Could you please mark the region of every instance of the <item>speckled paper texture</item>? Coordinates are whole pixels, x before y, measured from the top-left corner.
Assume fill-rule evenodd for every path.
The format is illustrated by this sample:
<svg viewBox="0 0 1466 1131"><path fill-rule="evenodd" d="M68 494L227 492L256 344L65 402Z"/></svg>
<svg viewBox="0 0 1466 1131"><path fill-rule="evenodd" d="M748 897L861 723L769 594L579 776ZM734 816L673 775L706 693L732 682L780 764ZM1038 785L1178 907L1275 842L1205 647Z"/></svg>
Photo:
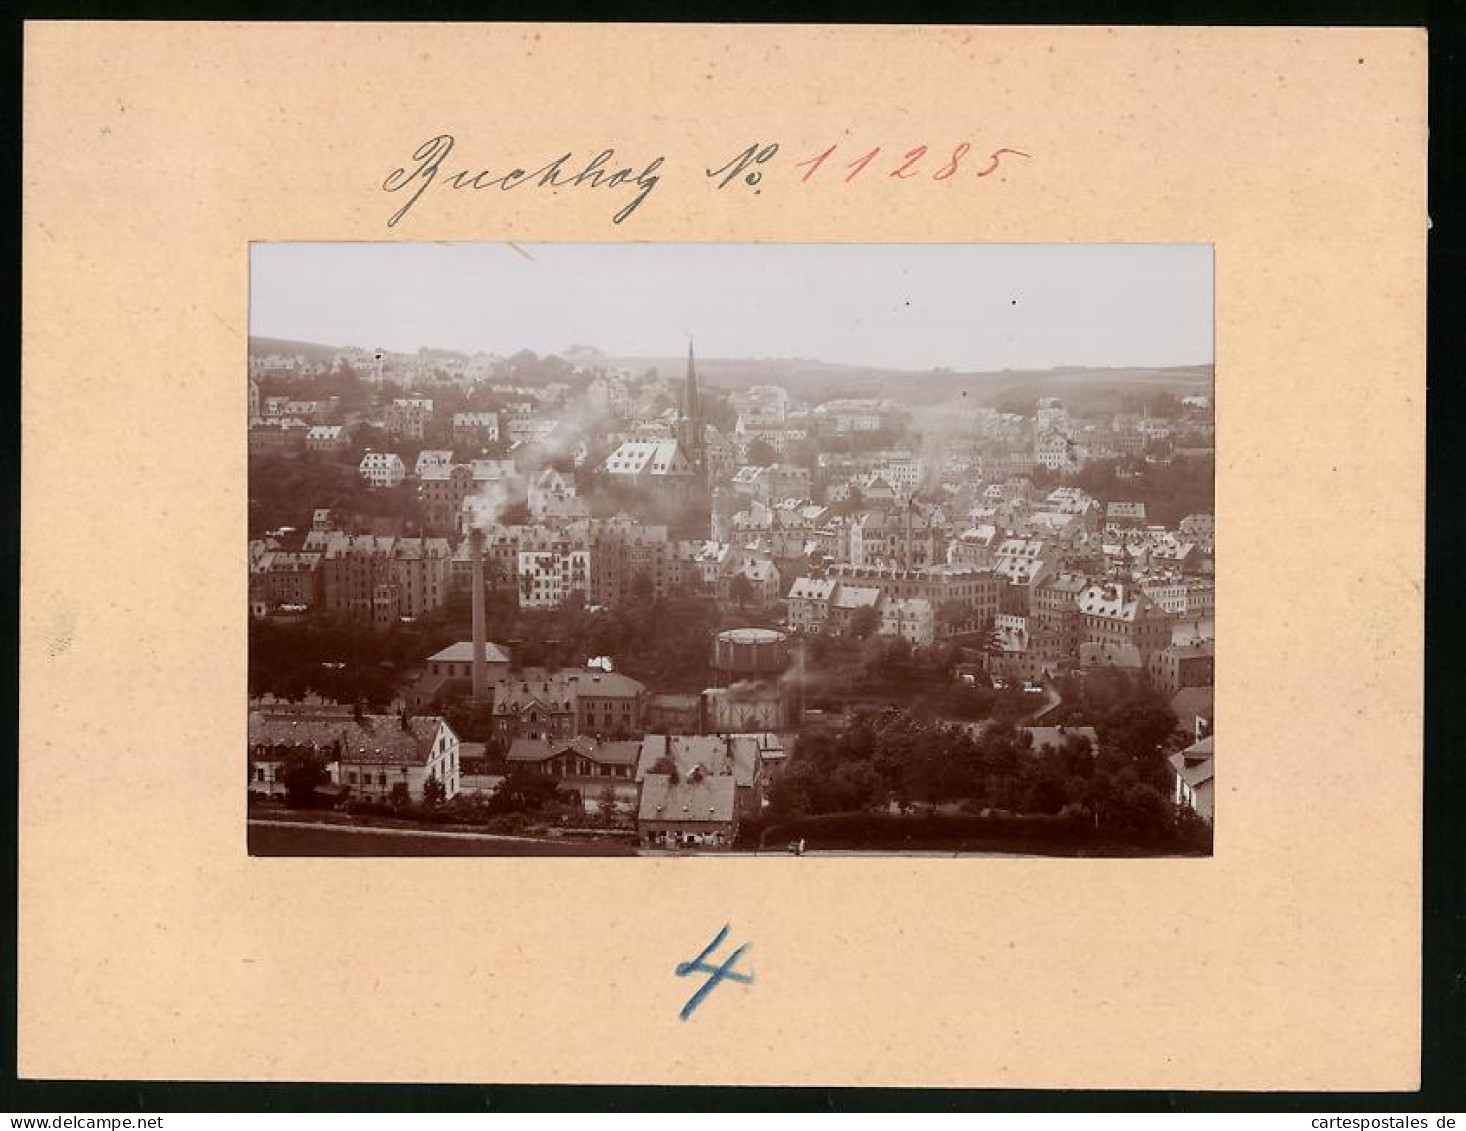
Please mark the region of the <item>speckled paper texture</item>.
<svg viewBox="0 0 1466 1131"><path fill-rule="evenodd" d="M30 23L25 36L19 1072L28 1077L1397 1090L1419 1082L1426 38L1417 30L105 24ZM1216 266L1219 822L1213 859L249 859L240 769L246 722L245 377L249 241L388 239L1211 242ZM451 131L466 162L497 169L613 146L636 166L665 155L662 182L626 223L611 223L623 192L432 193L395 229L382 180L426 138ZM714 189L703 172L758 142L803 159L838 141L853 146L1015 148L1027 154L1000 177L800 183L786 168L753 192ZM690 986L672 973L729 921L757 984L718 991L689 1023L677 1020Z"/></svg>

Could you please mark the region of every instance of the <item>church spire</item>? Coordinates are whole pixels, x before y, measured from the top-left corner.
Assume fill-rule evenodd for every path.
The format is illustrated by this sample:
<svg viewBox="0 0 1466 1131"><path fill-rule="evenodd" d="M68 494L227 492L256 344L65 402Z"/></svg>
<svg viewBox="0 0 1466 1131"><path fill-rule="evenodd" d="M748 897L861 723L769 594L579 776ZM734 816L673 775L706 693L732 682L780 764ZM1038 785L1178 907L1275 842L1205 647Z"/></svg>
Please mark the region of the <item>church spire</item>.
<svg viewBox="0 0 1466 1131"><path fill-rule="evenodd" d="M685 420L701 423L701 407L694 360L693 341L689 339L687 366L683 395L682 415Z"/></svg>
<svg viewBox="0 0 1466 1131"><path fill-rule="evenodd" d="M682 393L681 411L676 433L686 456L696 469L705 473L705 429L694 360L693 343L689 340L686 376Z"/></svg>

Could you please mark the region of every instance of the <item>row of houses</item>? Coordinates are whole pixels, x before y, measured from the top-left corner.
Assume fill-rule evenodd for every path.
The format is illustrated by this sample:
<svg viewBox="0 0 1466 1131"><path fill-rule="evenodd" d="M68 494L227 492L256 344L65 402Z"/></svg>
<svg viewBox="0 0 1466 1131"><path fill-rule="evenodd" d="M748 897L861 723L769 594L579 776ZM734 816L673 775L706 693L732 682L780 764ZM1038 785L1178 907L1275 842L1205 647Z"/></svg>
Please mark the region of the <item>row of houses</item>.
<svg viewBox="0 0 1466 1131"><path fill-rule="evenodd" d="M785 757L785 739L773 733L695 736L648 735L638 740L598 740L583 735L564 738L524 737L513 740L504 761L507 772L542 776L580 797L586 809L600 809L608 803L636 811L639 838L646 847L731 847L741 821L760 813L769 776ZM481 760L465 757L463 745L445 720L435 715L371 715L333 704L286 704L261 701L251 705L248 728L248 789L255 795L285 796L289 767L303 756L314 760L324 771L326 791L341 799L423 801L435 784L445 800L472 793L493 794L503 777L487 774Z"/></svg>

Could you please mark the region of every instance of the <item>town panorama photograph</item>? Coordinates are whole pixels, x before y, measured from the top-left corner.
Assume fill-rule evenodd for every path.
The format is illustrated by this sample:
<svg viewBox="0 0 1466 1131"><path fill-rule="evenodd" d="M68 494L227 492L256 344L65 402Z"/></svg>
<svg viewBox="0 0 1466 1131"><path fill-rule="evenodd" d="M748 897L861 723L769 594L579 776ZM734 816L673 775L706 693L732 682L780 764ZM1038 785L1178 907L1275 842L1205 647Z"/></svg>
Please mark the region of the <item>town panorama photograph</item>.
<svg viewBox="0 0 1466 1131"><path fill-rule="evenodd" d="M261 856L1205 856L1213 852L1215 609L1213 255L1210 245L438 243L254 243L247 366L248 852Z"/></svg>

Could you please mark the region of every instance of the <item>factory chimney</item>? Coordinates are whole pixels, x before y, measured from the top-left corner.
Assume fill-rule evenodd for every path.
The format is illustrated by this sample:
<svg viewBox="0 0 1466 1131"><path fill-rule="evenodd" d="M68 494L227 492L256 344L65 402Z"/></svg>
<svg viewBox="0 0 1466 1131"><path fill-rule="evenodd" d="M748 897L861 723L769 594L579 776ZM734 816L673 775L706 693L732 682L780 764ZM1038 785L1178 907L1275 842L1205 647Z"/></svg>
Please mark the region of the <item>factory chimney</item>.
<svg viewBox="0 0 1466 1131"><path fill-rule="evenodd" d="M484 536L482 530L475 526L469 532L472 568L472 694L475 702L481 702L486 694L486 659L483 545Z"/></svg>

